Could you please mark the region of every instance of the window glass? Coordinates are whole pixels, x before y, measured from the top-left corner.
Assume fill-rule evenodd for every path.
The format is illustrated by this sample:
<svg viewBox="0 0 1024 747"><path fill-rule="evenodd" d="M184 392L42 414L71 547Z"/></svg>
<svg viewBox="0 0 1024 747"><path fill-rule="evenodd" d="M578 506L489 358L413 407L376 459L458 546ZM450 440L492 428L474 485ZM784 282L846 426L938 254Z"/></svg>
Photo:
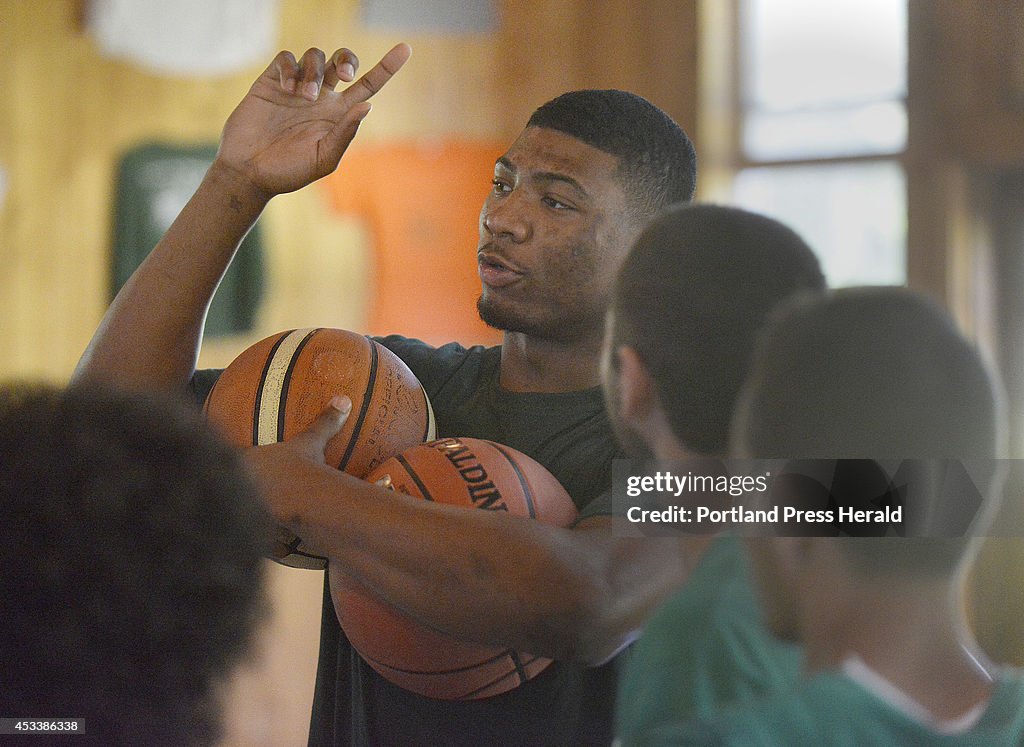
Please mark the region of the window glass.
<svg viewBox="0 0 1024 747"><path fill-rule="evenodd" d="M907 34L906 3L901 0L745 0L741 3L742 65L742 96L744 112L743 145L749 158L756 160L891 153L903 151L906 141L906 116L903 102L906 95Z"/></svg>
<svg viewBox="0 0 1024 747"><path fill-rule="evenodd" d="M872 284L904 284L906 280L906 192L904 171L896 161L748 168L737 173L733 188L733 204L779 219L798 232L819 255L830 287Z"/></svg>

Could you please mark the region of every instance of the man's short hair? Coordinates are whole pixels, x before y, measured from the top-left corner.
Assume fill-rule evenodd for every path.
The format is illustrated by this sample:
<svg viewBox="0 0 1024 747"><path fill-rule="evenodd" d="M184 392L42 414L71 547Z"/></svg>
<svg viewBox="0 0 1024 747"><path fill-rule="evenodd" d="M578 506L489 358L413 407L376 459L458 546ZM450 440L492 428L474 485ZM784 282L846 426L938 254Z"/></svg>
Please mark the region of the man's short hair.
<svg viewBox="0 0 1024 747"><path fill-rule="evenodd" d="M647 218L670 204L692 200L696 178L696 154L691 140L675 121L659 108L638 95L620 90L580 90L566 93L544 104L533 113L527 125L552 129L568 134L591 146L617 157L620 161L619 172L625 184L632 209L638 217Z"/></svg>
<svg viewBox="0 0 1024 747"><path fill-rule="evenodd" d="M735 447L746 455L761 458L854 459L917 459L940 458L994 460L999 454L1001 442L997 387L978 353L959 332L950 316L935 303L904 288L877 287L839 290L828 296L800 299L784 306L764 331L747 385L738 403L735 424ZM903 571L950 573L961 560L966 540L928 539L848 538L842 540L863 570L884 573ZM975 475L982 498L988 498L999 484L995 470Z"/></svg>
<svg viewBox="0 0 1024 747"><path fill-rule="evenodd" d="M634 347L652 375L662 405L675 435L686 448L701 454L724 454L734 401L746 375L758 332L774 307L797 291L822 291L826 285L816 255L794 231L773 219L735 208L710 205L680 205L663 212L643 231L621 269L614 295L614 344Z"/></svg>
<svg viewBox="0 0 1024 747"><path fill-rule="evenodd" d="M217 690L249 647L255 628L266 610L263 560L270 524L234 452L209 433L198 414L154 396L130 395L92 387L78 387L62 392L47 387L0 387L0 504L4 517L0 531L0 598L5 599L0 624L3 658L0 712L7 716L84 717L88 744L212 744L218 736L220 716Z"/></svg>

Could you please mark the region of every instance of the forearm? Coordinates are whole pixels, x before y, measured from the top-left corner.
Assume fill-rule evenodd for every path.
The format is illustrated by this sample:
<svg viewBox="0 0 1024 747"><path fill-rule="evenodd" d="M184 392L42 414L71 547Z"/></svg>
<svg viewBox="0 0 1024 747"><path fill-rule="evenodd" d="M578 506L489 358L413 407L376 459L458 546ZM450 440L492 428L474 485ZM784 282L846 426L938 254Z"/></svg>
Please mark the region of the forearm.
<svg viewBox="0 0 1024 747"><path fill-rule="evenodd" d="M388 505L370 515L344 517L345 530L329 530L333 541L327 554L331 560L382 598L422 624L464 640L521 650L561 659L578 658L601 593L599 570L591 565L592 559L566 539L571 532L501 513L444 506L391 495Z"/></svg>
<svg viewBox="0 0 1024 747"><path fill-rule="evenodd" d="M587 530L560 529L500 512L464 509L407 498L325 468L315 472L301 489L317 497L317 508L277 516L284 523L372 591L423 624L459 638L491 645L509 646L538 655L593 664L603 662L635 637L650 611L685 580L693 563L678 540L615 537L609 527Z"/></svg>
<svg viewBox="0 0 1024 747"><path fill-rule="evenodd" d="M99 380L142 389L180 389L186 385L196 365L206 313L215 291L238 246L263 209L268 198L234 172L215 164L208 172L200 186L159 243L116 296L76 368L73 381Z"/></svg>
<svg viewBox="0 0 1024 747"><path fill-rule="evenodd" d="M255 82L224 125L217 159L197 191L156 247L126 284L108 310L72 377L75 381L98 380L143 389L184 389L196 365L206 313L215 291L238 246L272 195L295 191L333 171L370 108L366 100L379 91L410 56L408 45L398 44L375 66L342 92L333 90L340 80L352 81L358 61L348 50L338 50L326 67L324 52L311 48L298 62L290 52L280 52Z"/></svg>

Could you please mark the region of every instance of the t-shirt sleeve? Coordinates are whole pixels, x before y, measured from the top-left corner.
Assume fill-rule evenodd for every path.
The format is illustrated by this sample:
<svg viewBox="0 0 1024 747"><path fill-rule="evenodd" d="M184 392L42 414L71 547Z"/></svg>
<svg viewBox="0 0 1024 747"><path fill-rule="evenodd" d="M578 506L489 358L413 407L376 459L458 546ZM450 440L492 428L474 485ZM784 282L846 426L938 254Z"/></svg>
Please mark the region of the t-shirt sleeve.
<svg viewBox="0 0 1024 747"><path fill-rule="evenodd" d="M610 489L605 491L585 506L580 512L574 523L574 526L578 525L585 520L594 517L610 517L615 515L612 499L612 492Z"/></svg>
<svg viewBox="0 0 1024 747"><path fill-rule="evenodd" d="M189 384L189 390L192 398L196 405L202 408L210 392L222 373L224 369L201 369L194 372Z"/></svg>
<svg viewBox="0 0 1024 747"><path fill-rule="evenodd" d="M467 361L467 349L456 343L451 343L438 347L434 347L420 340L409 338L399 335L391 335L372 338L397 355L410 369L420 382L430 398L434 399L451 378Z"/></svg>

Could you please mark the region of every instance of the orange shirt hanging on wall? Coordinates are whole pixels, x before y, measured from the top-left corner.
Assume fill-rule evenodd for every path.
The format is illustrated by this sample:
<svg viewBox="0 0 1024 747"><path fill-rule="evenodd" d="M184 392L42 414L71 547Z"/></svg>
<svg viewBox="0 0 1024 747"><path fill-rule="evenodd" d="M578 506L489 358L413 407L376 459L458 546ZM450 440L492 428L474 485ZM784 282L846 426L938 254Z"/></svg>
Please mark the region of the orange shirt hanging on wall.
<svg viewBox="0 0 1024 747"><path fill-rule="evenodd" d="M420 142L389 142L355 146L345 155L337 171L323 180L334 210L363 219L371 232L373 273L366 332L373 334L399 333L435 344L457 341L465 345L500 343L501 334L483 324L475 308L481 289L476 260L479 213L493 177L495 160L504 152L504 145L485 141L450 139Z"/></svg>

